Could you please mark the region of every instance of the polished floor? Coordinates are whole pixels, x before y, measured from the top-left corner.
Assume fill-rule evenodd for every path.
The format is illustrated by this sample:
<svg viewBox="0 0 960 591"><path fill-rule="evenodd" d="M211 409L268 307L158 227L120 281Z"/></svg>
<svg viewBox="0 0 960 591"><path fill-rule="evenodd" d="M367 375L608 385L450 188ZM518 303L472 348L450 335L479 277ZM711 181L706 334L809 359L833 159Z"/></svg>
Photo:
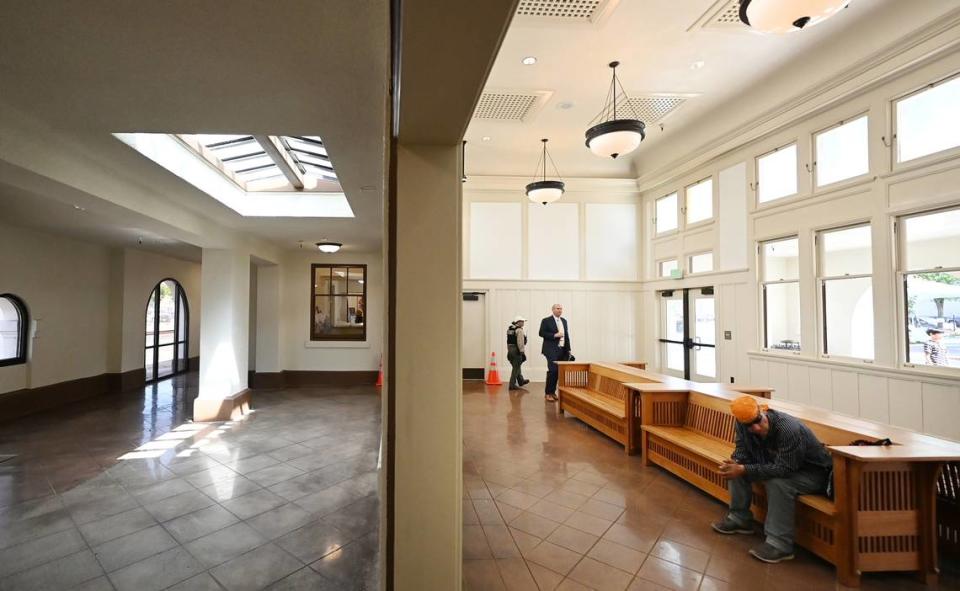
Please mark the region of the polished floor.
<svg viewBox="0 0 960 591"><path fill-rule="evenodd" d="M626 456L622 447L573 417L556 415L555 405L543 402L542 384L530 383L528 392L508 392L505 387L487 387L481 382L464 382L464 587L470 591L493 590L567 591L593 589L598 591L683 590L791 590L814 591L838 589L833 566L800 549L795 560L775 565L760 563L747 554L748 548L762 541L761 536L722 536L711 531L709 524L724 514L726 507L661 469L643 467L639 456ZM905 575L868 575L863 578L862 590L928 589ZM960 589L959 567L944 561L939 589Z"/></svg>
<svg viewBox="0 0 960 591"><path fill-rule="evenodd" d="M242 590L267 589L368 590L377 589L378 529L377 468L380 402L373 387L280 390L257 393L254 412L245 421L195 424L189 421L190 402L196 395L196 374L187 374L146 387L142 395L96 399L0 425L0 456L16 456L0 462L0 591L79 589L89 590Z"/></svg>

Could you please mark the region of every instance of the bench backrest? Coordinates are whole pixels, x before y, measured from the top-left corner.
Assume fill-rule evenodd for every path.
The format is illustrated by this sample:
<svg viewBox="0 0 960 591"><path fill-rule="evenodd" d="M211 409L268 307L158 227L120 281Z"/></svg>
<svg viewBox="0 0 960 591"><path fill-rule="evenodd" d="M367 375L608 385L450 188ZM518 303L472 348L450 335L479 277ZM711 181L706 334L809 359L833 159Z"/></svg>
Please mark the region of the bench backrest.
<svg viewBox="0 0 960 591"><path fill-rule="evenodd" d="M689 394L682 425L688 428L719 440L733 443L735 439L735 420L729 408L729 401L694 392ZM824 445L848 445L853 441L859 439L873 440L873 438L863 434L808 420L803 421Z"/></svg>

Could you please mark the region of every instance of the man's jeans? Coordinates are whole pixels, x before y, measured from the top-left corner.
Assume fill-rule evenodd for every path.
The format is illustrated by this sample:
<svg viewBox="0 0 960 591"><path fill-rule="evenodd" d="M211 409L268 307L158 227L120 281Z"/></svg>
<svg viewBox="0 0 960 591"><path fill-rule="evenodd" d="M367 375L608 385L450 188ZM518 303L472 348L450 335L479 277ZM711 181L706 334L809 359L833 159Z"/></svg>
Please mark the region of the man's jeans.
<svg viewBox="0 0 960 591"><path fill-rule="evenodd" d="M826 470L806 470L792 474L787 477L762 481L766 489L767 511L764 529L767 543L784 552L792 553L794 545L796 496L804 494L825 494L827 486L828 474ZM752 483L742 477L728 481L731 495L730 511L727 517L740 525L747 526L752 523L753 517L750 508L752 497Z"/></svg>
<svg viewBox="0 0 960 591"><path fill-rule="evenodd" d="M522 354L515 345L508 345L507 357L512 369L509 381L509 387L513 388L520 386L523 379L521 371L522 359Z"/></svg>

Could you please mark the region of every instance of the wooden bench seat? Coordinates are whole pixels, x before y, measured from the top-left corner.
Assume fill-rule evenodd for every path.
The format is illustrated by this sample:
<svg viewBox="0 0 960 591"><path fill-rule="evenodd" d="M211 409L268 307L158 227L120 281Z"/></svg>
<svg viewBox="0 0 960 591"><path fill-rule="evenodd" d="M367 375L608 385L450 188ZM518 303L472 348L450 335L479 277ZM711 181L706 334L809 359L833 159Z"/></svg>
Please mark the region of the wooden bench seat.
<svg viewBox="0 0 960 591"><path fill-rule="evenodd" d="M935 582L937 570L935 497L937 477L942 463L960 455L960 445L890 427L844 417L832 418L831 413L771 400L770 406L799 418L829 447L834 459L834 500L822 495L800 495L796 513L796 543L837 566L841 584L858 587L862 571L914 571L927 583ZM734 451L735 422L728 405L738 394L714 389L708 393L651 388L649 383L626 385L640 394L641 444L645 465L656 464L724 502L729 503L728 485L718 472L718 465ZM754 485L752 511L762 521L766 512L765 488L760 483ZM849 443L858 439L873 440L889 436L896 444L889 447L850 447Z"/></svg>
<svg viewBox="0 0 960 591"><path fill-rule="evenodd" d="M625 382L648 382L639 367L642 363L634 362L632 366L617 364L560 362L558 381L558 412L570 414L623 445L627 454L634 454L639 448L639 419L638 398L635 393L624 386Z"/></svg>

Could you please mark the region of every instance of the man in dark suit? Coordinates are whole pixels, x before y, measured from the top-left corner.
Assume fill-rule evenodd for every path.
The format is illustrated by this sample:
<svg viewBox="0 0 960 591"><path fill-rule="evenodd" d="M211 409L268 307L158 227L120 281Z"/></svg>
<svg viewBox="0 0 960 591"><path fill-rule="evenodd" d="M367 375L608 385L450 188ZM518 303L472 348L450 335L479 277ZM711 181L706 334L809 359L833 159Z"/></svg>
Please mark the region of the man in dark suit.
<svg viewBox="0 0 960 591"><path fill-rule="evenodd" d="M557 400L556 391L558 380L558 367L555 362L569 359L571 350L569 333L566 319L561 317L563 310L562 305L555 303L552 307L552 315L543 319L540 326L539 335L543 340L541 351L548 361L548 368L545 391L545 398L552 402Z"/></svg>

